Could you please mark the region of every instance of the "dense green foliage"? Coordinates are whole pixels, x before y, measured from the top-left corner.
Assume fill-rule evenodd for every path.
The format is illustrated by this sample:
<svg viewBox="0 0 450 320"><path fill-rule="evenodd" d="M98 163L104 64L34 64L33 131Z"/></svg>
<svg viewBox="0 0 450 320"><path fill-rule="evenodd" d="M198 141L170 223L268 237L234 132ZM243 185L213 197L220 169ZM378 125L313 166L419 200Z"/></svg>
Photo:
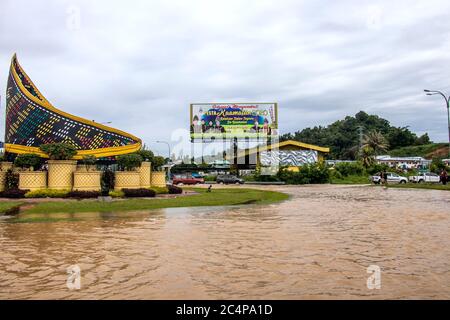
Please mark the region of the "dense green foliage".
<svg viewBox="0 0 450 320"><path fill-rule="evenodd" d="M354 159L358 158L358 154L360 139L360 132L367 135L371 132L380 132L386 139L389 150L405 146L426 144L430 143L429 136L425 134L419 137L413 133L406 127L395 127L390 125L389 121L374 115L370 115L360 110L354 117L348 116L325 127L321 126L317 126L292 133L285 134L280 137L280 141L290 140L294 140L317 145L330 147L330 151L329 158L336 159Z"/></svg>
<svg viewBox="0 0 450 320"><path fill-rule="evenodd" d="M17 172L13 172L13 170L9 169L8 169L6 173L5 182L5 191L10 190L18 189L19 183L19 175Z"/></svg>
<svg viewBox="0 0 450 320"><path fill-rule="evenodd" d="M77 151L75 147L69 144L65 143L52 143L50 144L45 144L40 146L40 150L48 155L51 160L70 160L76 155Z"/></svg>
<svg viewBox="0 0 450 320"><path fill-rule="evenodd" d="M113 190L115 185L115 176L114 172L108 169L107 169L103 171L101 177L101 190L103 195L107 196L111 189L112 190Z"/></svg>
<svg viewBox="0 0 450 320"><path fill-rule="evenodd" d="M117 162L119 166L122 170L131 171L135 169L140 166L143 161L143 159L139 154L133 153L135 154L128 154L122 155L117 157Z"/></svg>
<svg viewBox="0 0 450 320"><path fill-rule="evenodd" d="M288 184L313 184L328 183L330 180L330 175L329 170L327 166L321 163L316 164L304 165L300 167L298 172L288 170L283 168L278 171L277 175L278 179Z"/></svg>
<svg viewBox="0 0 450 320"><path fill-rule="evenodd" d="M152 151L144 149L142 149L138 151L137 150L136 154L140 155L144 162L145 161L153 162L154 154Z"/></svg>
<svg viewBox="0 0 450 320"><path fill-rule="evenodd" d="M166 160L164 157L160 156L155 156L152 161L153 170L160 170L163 165L165 164Z"/></svg>
<svg viewBox="0 0 450 320"><path fill-rule="evenodd" d="M23 168L28 168L39 169L40 166L42 162L42 160L40 156L36 154L20 154L15 158L14 163L15 166Z"/></svg>

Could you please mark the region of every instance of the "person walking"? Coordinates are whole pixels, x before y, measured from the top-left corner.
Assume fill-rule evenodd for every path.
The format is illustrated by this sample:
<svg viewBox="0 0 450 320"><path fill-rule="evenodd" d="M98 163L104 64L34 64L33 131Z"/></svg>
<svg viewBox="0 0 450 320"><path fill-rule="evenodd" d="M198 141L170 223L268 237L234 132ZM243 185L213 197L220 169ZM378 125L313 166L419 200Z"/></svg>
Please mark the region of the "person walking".
<svg viewBox="0 0 450 320"><path fill-rule="evenodd" d="M441 172L440 177L440 179L443 185L446 185L448 180L448 175L446 170L444 168Z"/></svg>

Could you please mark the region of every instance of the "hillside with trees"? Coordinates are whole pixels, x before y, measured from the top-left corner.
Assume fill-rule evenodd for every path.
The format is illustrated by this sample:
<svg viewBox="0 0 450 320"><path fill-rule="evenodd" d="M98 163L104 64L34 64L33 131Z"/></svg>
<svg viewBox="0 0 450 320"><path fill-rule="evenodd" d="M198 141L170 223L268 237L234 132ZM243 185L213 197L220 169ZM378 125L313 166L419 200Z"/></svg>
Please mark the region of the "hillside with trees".
<svg viewBox="0 0 450 320"><path fill-rule="evenodd" d="M389 121L376 115L370 115L363 111L359 111L355 116L348 116L327 126L317 126L292 133L288 133L280 136L280 141L290 140L294 140L317 145L330 147L330 153L328 157L332 159L354 159L368 157L375 154L388 154L393 150L414 146L430 145L432 144L427 133L419 136L409 130L408 127L396 127L391 125Z"/></svg>

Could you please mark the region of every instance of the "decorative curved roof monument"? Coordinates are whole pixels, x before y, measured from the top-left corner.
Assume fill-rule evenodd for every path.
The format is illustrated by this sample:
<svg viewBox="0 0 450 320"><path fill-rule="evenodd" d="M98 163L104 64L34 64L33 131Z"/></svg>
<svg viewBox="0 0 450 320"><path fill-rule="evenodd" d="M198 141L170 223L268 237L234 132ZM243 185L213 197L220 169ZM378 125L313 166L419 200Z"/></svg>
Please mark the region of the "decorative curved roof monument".
<svg viewBox="0 0 450 320"><path fill-rule="evenodd" d="M92 155L98 157L107 157L130 153L139 150L141 146L141 140L131 134L88 120L66 113L54 107L39 91L18 63L15 53L11 63L7 86L6 99L5 151L16 154L33 153L46 157L39 149L40 145L44 144L61 142L73 145L78 151L75 158L79 159L87 155Z"/></svg>

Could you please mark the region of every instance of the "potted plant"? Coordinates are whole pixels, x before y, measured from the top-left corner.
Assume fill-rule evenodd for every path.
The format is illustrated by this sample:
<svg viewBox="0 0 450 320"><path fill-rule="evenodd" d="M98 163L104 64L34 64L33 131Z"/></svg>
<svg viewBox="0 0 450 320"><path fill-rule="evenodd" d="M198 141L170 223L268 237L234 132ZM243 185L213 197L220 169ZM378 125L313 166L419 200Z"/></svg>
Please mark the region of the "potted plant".
<svg viewBox="0 0 450 320"><path fill-rule="evenodd" d="M23 170L19 172L19 189L26 190L32 190L45 189L47 185L47 173L44 171L34 171L35 169L39 169L42 163L42 160L40 156L36 154L20 154L15 158L14 163L15 167L21 168Z"/></svg>
<svg viewBox="0 0 450 320"><path fill-rule="evenodd" d="M101 191L101 172L97 170L95 164L97 160L95 156L89 155L83 157L81 161L82 165L78 167L76 171L73 174L74 179L73 184L73 190L80 191Z"/></svg>
<svg viewBox="0 0 450 320"><path fill-rule="evenodd" d="M83 156L82 160L80 162L81 166L80 164L77 168L77 171L84 171L82 170L89 171L96 171L96 167L95 165L97 160L95 156L91 155L85 155L87 156Z"/></svg>
<svg viewBox="0 0 450 320"><path fill-rule="evenodd" d="M10 169L12 168L13 163L8 161L7 162L7 158L4 153L0 153L0 172L5 172Z"/></svg>
<svg viewBox="0 0 450 320"><path fill-rule="evenodd" d="M131 189L136 188L140 188L140 172L135 170L140 167L143 161L142 157L139 154L135 153L133 154L128 154L117 157L117 161L119 168L124 171L116 171L115 176L115 190L120 190L124 188Z"/></svg>
<svg viewBox="0 0 450 320"><path fill-rule="evenodd" d="M75 147L69 144L63 143L51 143L51 144L40 145L40 150L48 155L49 159L48 162L48 188L53 189L72 189L73 181L73 173L76 169L76 161L71 159L76 155L77 151Z"/></svg>

